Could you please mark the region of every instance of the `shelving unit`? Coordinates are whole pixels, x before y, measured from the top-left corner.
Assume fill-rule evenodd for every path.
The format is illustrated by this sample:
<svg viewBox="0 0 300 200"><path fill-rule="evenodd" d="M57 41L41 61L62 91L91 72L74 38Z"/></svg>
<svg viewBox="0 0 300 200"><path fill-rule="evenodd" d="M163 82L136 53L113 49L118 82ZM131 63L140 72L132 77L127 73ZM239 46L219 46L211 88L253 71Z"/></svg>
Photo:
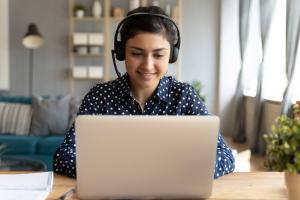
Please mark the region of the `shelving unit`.
<svg viewBox="0 0 300 200"><path fill-rule="evenodd" d="M102 10L102 14L100 18L93 17L91 12L92 8L93 0L69 0L69 54L69 68L68 73L70 95L80 96L87 92L89 88L93 86L97 82L108 81L116 78L111 55L111 50L113 47L113 40L116 28L118 24L124 17L112 17L113 9L117 7L123 9L125 16L129 9L130 0L100 0ZM79 53L74 51L77 47L84 46L89 47L93 45L74 45L74 35L77 33L103 33L103 45L99 47L101 52L92 54L86 53L88 54ZM173 9L177 6L177 17L173 18L176 22L180 30L181 28L181 14L182 0L162 0L156 1L160 7L165 8L168 4ZM102 66L103 76L98 78L88 76L88 66ZM81 18L74 17L73 9L75 4L81 4L85 6L86 10L85 16ZM180 56L177 62L169 66L169 70L173 72L169 73L178 79L180 79ZM81 66L85 66L87 71L85 76L74 77L74 71ZM151 5L154 0L140 0L140 5L143 6ZM122 75L125 71L124 62L117 62L118 67ZM80 70L84 72L83 68L78 70Z"/></svg>

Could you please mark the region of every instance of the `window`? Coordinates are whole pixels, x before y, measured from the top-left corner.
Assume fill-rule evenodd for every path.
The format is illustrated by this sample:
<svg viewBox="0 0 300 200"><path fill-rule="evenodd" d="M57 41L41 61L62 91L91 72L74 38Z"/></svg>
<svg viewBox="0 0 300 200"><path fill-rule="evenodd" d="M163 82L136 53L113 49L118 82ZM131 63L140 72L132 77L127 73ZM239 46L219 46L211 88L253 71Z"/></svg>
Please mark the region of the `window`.
<svg viewBox="0 0 300 200"><path fill-rule="evenodd" d="M283 96L283 93L287 83L286 72L286 62L285 58L286 48L286 1L277 1L274 12L273 20L270 26L268 42L267 43L265 55L265 63L263 75L263 81L262 90L263 98L268 100L281 101Z"/></svg>
<svg viewBox="0 0 300 200"><path fill-rule="evenodd" d="M273 19L270 26L267 44L265 49L263 78L262 87L262 94L264 99L278 101L282 100L284 90L286 86L287 82L285 70L285 62L286 26L286 1L277 1L274 12ZM260 29L259 1L253 1L250 12L249 33L247 47L245 51L244 70L244 87L245 85L244 95L249 96L256 96L257 80L257 74L262 58L262 43Z"/></svg>
<svg viewBox="0 0 300 200"><path fill-rule="evenodd" d="M245 49L244 66L243 76L244 93L245 96L250 96L254 97L256 95L257 79L257 75L259 67L262 57L262 48L260 32L259 16L259 12L258 1L253 1L252 5L249 12L249 27L248 40L247 45Z"/></svg>

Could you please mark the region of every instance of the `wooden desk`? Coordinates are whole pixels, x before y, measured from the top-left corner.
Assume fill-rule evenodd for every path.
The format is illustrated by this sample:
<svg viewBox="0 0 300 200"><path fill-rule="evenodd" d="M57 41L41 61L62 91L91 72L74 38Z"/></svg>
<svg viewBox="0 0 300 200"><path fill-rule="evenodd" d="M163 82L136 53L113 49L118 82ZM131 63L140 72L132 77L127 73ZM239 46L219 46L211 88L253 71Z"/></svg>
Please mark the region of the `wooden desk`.
<svg viewBox="0 0 300 200"><path fill-rule="evenodd" d="M222 177L214 181L213 187L213 191L212 196L208 199L221 200L255 200L287 200L287 193L284 182L284 177L283 173L273 172L244 172L242 173L233 173ZM52 200L56 199L70 189L76 185L76 180L59 175L55 174L54 183L54 187L52 192L46 200ZM76 197L69 198L70 199L76 200Z"/></svg>

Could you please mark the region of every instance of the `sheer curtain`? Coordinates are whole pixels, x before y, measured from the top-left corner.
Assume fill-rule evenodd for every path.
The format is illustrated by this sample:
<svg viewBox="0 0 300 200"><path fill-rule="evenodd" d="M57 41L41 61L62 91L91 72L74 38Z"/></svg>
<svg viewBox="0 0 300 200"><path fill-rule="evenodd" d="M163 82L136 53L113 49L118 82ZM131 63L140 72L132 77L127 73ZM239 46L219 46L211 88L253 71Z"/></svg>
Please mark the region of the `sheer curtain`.
<svg viewBox="0 0 300 200"><path fill-rule="evenodd" d="M265 106L276 105L272 102L282 102L281 108L282 114L287 114L291 105L292 100L296 97L300 98L300 92L299 88L300 80L300 46L300 0L289 0L285 1L281 0L252 0L248 1L240 0L239 33L239 37L235 36L240 41L240 54L241 64L238 64L239 70L237 85L235 88L235 96L232 100L238 102L234 118L235 120L235 133L234 137L235 141L242 141L247 140L252 152L257 153L263 153L265 149L263 134L268 133L270 124L272 125L271 118L265 118L273 114L263 110ZM247 103L250 98L255 105L253 107ZM247 104L247 109L254 113L245 113L245 104ZM278 103L273 109L278 109ZM244 120L247 119L247 126ZM242 98L246 95L246 99Z"/></svg>
<svg viewBox="0 0 300 200"><path fill-rule="evenodd" d="M293 97L293 91L297 88L293 88L294 85L295 87L295 71L297 59L297 55L299 51L298 48L299 48L300 26L300 1L298 0L287 0L287 14L286 33L287 37L286 48L286 74L288 81L287 87L285 89L281 106L281 113L284 114L290 115L291 101L292 95ZM298 55L298 59L299 61L299 57Z"/></svg>
<svg viewBox="0 0 300 200"><path fill-rule="evenodd" d="M260 0L259 4L260 18L261 35L262 49L262 58L258 72L257 77L256 99L255 108L255 122L253 131L255 136L255 141L254 146L250 147L253 152L257 153L261 153L263 152L263 148L262 147L264 142L263 141L262 133L260 132L261 124L262 107L264 101L263 96L262 90L265 64L264 59L266 54L268 43L269 31L270 27L273 17L274 9L276 4L276 0Z"/></svg>
<svg viewBox="0 0 300 200"><path fill-rule="evenodd" d="M245 129L244 131L245 123L245 115L244 96L243 91L244 93L243 74L244 76L245 53L248 41L249 27L249 16L251 4L252 1L248 0L242 0L244 1L239 1L239 38L240 46L241 64L240 69L238 74L238 78L236 86L235 97L236 106L235 117L234 138L235 142L241 142L245 141Z"/></svg>

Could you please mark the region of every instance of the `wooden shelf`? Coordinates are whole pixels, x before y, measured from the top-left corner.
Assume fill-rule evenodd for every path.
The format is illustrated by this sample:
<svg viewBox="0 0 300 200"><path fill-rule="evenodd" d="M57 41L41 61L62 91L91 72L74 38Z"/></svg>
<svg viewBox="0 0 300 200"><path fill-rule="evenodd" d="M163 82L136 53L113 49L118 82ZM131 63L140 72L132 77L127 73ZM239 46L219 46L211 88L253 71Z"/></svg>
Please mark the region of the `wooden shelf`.
<svg viewBox="0 0 300 200"><path fill-rule="evenodd" d="M73 20L80 21L100 21L98 22L104 21L104 18L103 17L99 18L97 18L90 16L86 16L81 18L75 17L73 15Z"/></svg>
<svg viewBox="0 0 300 200"><path fill-rule="evenodd" d="M125 17L110 17L110 20L113 22L118 22L118 23L122 21L124 18Z"/></svg>
<svg viewBox="0 0 300 200"><path fill-rule="evenodd" d="M103 54L83 54L73 53L74 56L79 57L102 57L105 55Z"/></svg>

